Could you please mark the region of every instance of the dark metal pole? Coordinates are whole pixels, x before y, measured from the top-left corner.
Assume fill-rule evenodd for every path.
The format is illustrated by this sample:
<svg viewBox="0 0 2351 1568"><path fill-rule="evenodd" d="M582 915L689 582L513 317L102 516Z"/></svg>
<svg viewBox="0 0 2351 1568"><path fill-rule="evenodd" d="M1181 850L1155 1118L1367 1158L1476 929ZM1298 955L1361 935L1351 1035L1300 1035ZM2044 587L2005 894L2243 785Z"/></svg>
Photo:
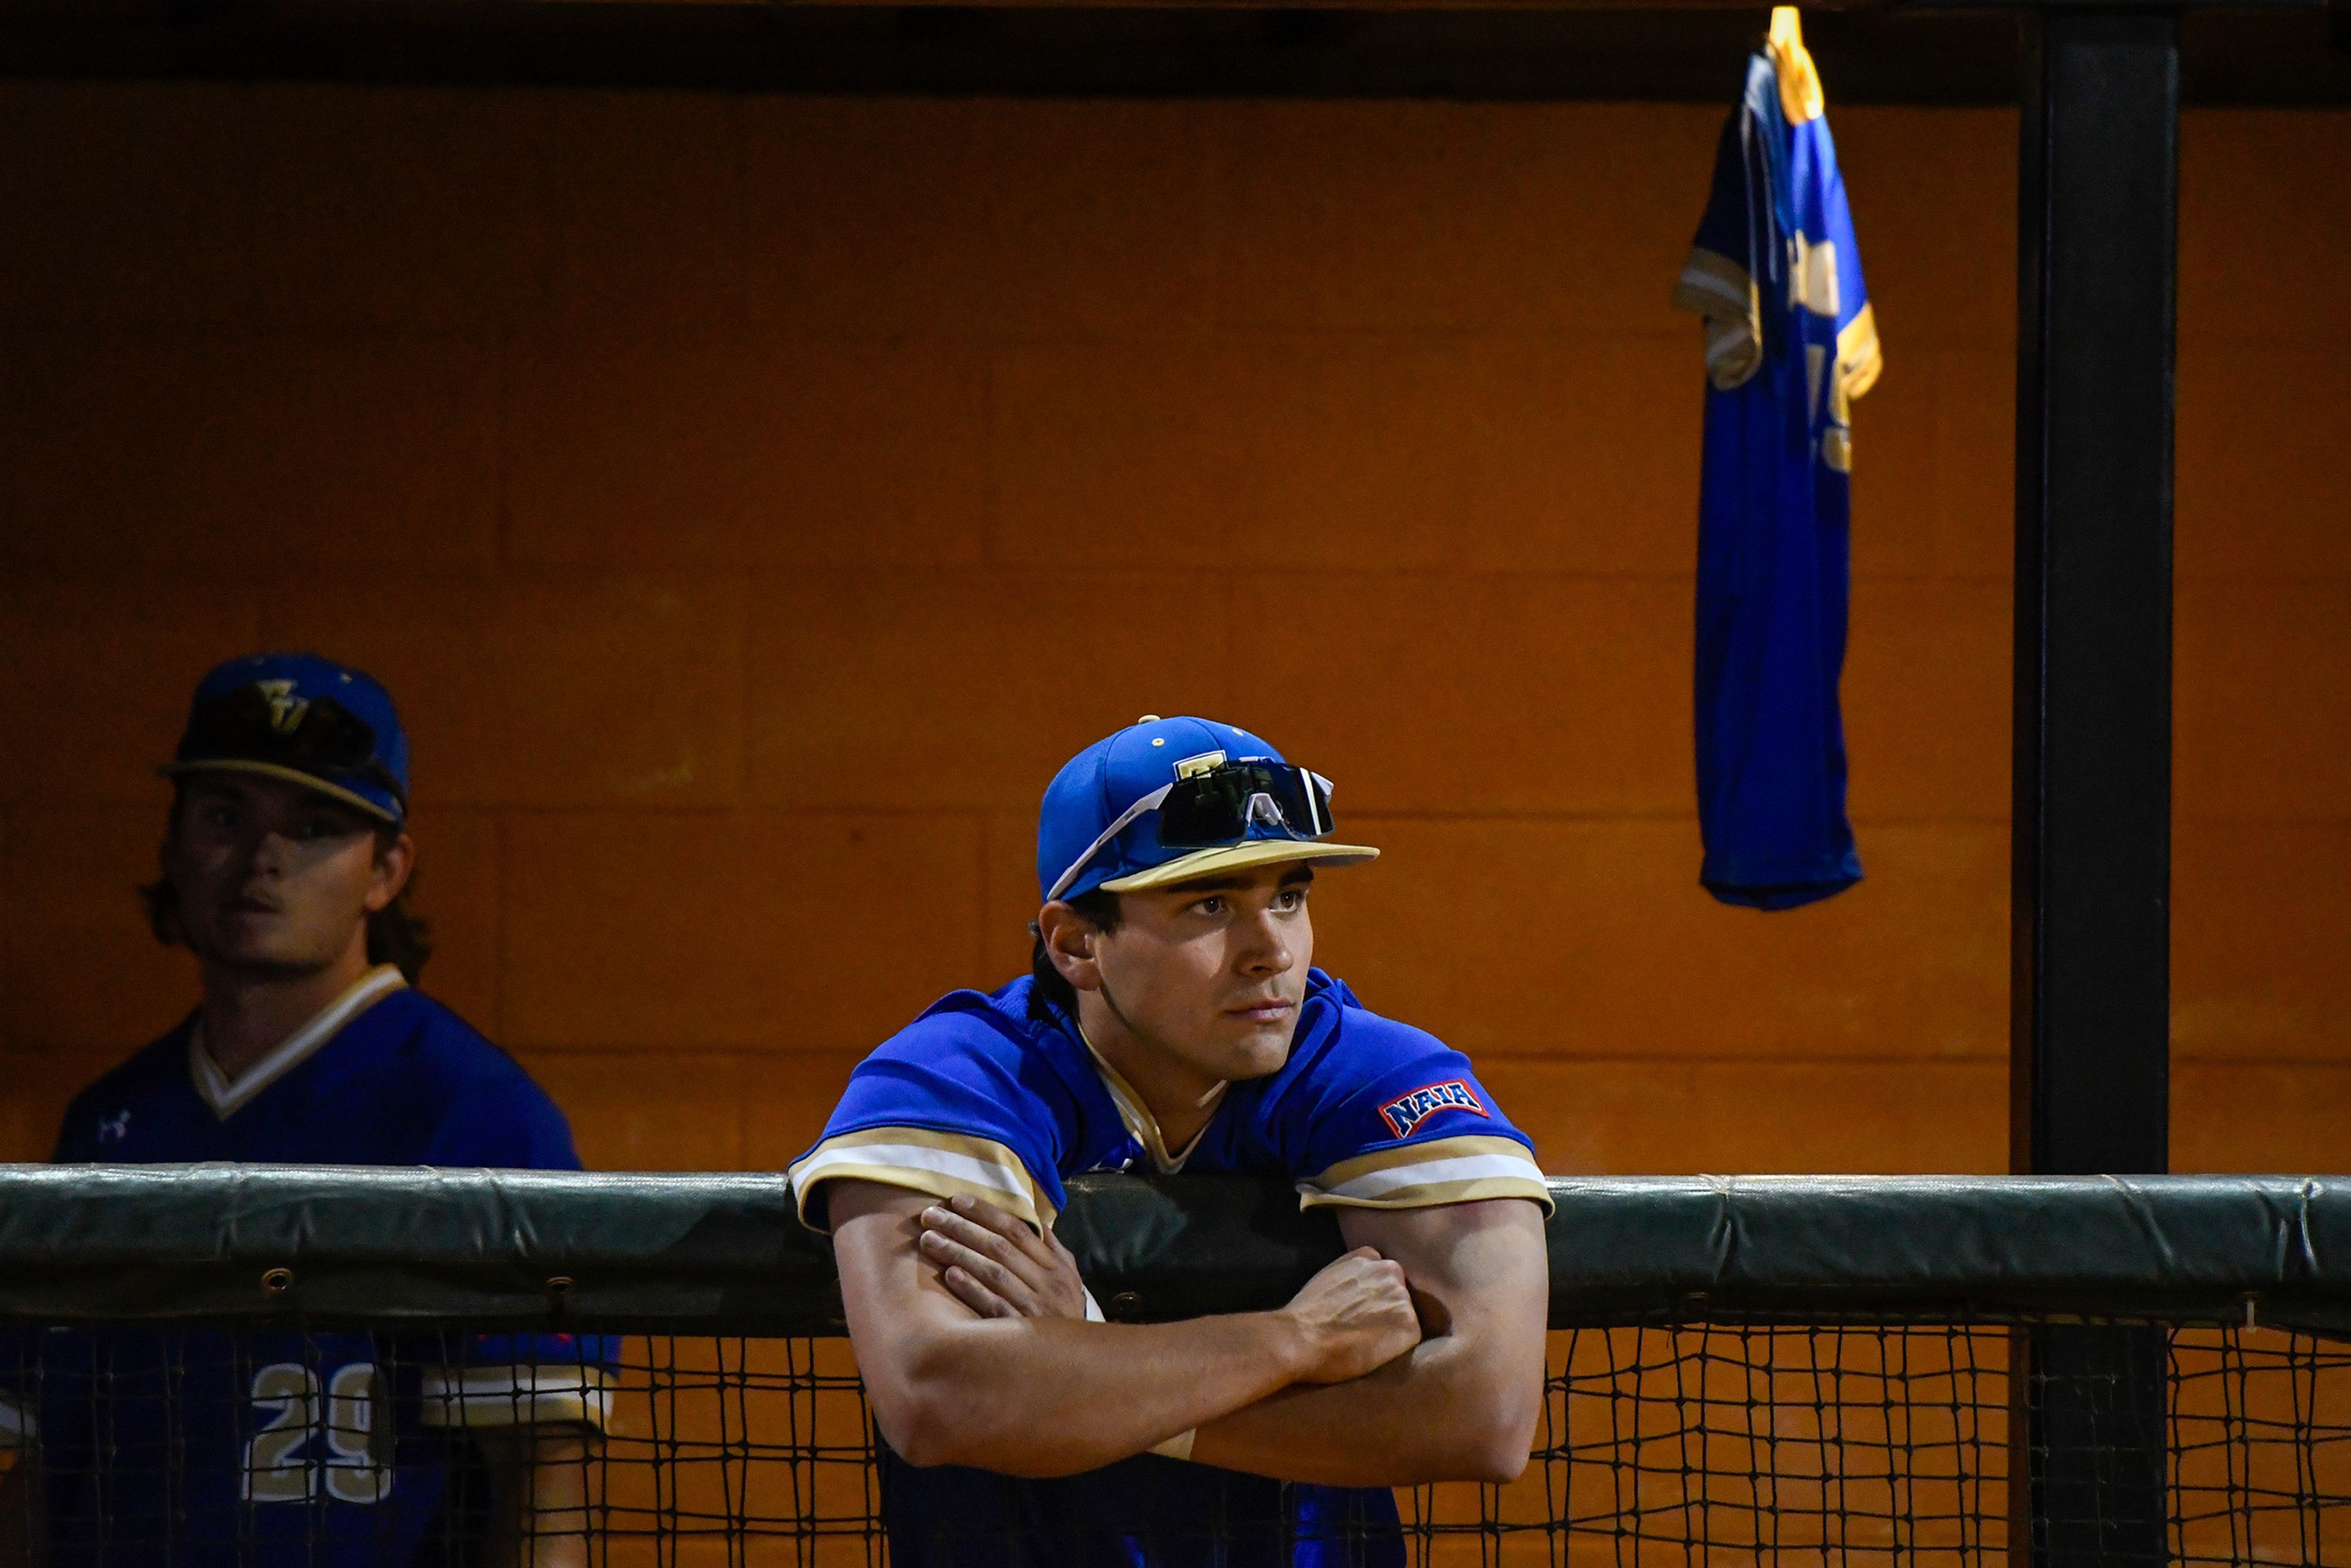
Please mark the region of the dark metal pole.
<svg viewBox="0 0 2351 1568"><path fill-rule="evenodd" d="M2168 1167L2168 935L2174 306L2177 256L2178 28L2174 14L2044 9L2028 20L2022 99L2012 905L2011 1166L2022 1173L2156 1173ZM2032 1568L2162 1563L2166 1546L2164 1337L2159 1330L2066 1326L2022 1334L2023 1520Z"/></svg>

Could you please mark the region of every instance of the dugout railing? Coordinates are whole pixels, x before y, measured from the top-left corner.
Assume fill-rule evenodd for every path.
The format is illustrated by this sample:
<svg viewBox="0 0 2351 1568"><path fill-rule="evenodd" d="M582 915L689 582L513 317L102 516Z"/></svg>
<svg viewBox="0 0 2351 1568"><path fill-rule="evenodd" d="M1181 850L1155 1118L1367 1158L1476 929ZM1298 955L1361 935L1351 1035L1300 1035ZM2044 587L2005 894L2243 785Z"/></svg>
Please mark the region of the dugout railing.
<svg viewBox="0 0 2351 1568"><path fill-rule="evenodd" d="M1402 1533L1340 1544L1331 1561L1657 1563L1976 1563L2061 1545L2103 1562L2351 1563L2351 1204L2335 1178L2163 1177L1701 1177L1554 1179L1549 1396L1534 1461L1514 1485L1422 1487L1405 1493ZM885 1554L871 1444L826 1244L799 1226L780 1177L265 1167L0 1167L0 1337L19 1348L0 1381L35 1408L51 1345L129 1343L173 1345L180 1376L137 1385L152 1400L199 1385L186 1362L356 1333L375 1336L386 1369L434 1362L453 1341L505 1335L591 1347L604 1434L587 1448L590 1562L881 1562ZM1288 1186L1233 1178L1081 1177L1058 1228L1110 1316L1141 1322L1277 1305L1342 1247L1329 1211L1301 1214ZM2032 1347L2065 1335L2066 1427L2022 1418L2050 1400ZM235 1546L163 1541L172 1561L256 1561ZM132 1396L129 1377L74 1384L77 1411ZM1168 1561L1214 1560L1214 1539L1170 1545ZM318 1456L357 1452L328 1431ZM108 1484L162 1485L146 1471ZM109 1463L102 1442L75 1462Z"/></svg>

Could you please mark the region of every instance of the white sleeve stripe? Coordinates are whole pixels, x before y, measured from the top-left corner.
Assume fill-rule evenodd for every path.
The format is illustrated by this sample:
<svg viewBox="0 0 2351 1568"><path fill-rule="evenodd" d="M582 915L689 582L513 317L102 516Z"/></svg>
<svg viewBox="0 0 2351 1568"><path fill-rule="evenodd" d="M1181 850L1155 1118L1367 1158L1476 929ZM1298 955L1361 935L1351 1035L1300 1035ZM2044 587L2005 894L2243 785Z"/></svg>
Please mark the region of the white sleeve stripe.
<svg viewBox="0 0 2351 1568"><path fill-rule="evenodd" d="M1751 303L1747 292L1737 287L1727 279L1695 267L1687 267L1680 276L1679 282L1686 287L1719 298L1738 310L1743 318Z"/></svg>
<svg viewBox="0 0 2351 1568"><path fill-rule="evenodd" d="M609 1376L602 1368L555 1367L526 1365L466 1369L453 1374L427 1372L422 1378L422 1394L428 1398L444 1398L454 1395L469 1398L487 1395L565 1391L577 1392L592 1387L601 1389Z"/></svg>
<svg viewBox="0 0 2351 1568"><path fill-rule="evenodd" d="M38 1421L33 1413L5 1397L0 1397L0 1449L15 1448L37 1437Z"/></svg>
<svg viewBox="0 0 2351 1568"><path fill-rule="evenodd" d="M578 1418L584 1413L601 1421L609 1408L611 1396L608 1390L574 1388L518 1393L485 1393L429 1397L423 1407L429 1421L437 1415L440 1424L446 1425L452 1413L462 1412L471 1415L506 1415L517 1421L562 1417Z"/></svg>
<svg viewBox="0 0 2351 1568"><path fill-rule="evenodd" d="M1543 1179L1540 1168L1529 1158L1478 1154L1366 1172L1325 1189L1310 1183L1302 1186L1338 1197L1372 1199L1403 1189L1496 1179L1522 1178L1541 1187Z"/></svg>
<svg viewBox="0 0 2351 1568"><path fill-rule="evenodd" d="M577 1390L517 1396L482 1396L429 1400L423 1405L421 1414L424 1426L438 1427L477 1427L567 1424L584 1424L601 1428L609 1425L611 1398L608 1392Z"/></svg>
<svg viewBox="0 0 2351 1568"><path fill-rule="evenodd" d="M1744 325L1717 322L1710 327L1705 351L1706 362L1710 368L1728 356L1752 351L1753 335Z"/></svg>
<svg viewBox="0 0 2351 1568"><path fill-rule="evenodd" d="M421 1389L423 1421L430 1427L465 1427L586 1422L602 1427L608 1421L612 1396L605 1385L610 1376L602 1368L523 1366L474 1368L424 1375Z"/></svg>
<svg viewBox="0 0 2351 1568"><path fill-rule="evenodd" d="M889 1167L924 1171L961 1180L1029 1204L1031 1195L1024 1175L1004 1166L969 1155L913 1144L890 1145L870 1144L820 1149L793 1171L794 1185L803 1192L825 1178L829 1166Z"/></svg>

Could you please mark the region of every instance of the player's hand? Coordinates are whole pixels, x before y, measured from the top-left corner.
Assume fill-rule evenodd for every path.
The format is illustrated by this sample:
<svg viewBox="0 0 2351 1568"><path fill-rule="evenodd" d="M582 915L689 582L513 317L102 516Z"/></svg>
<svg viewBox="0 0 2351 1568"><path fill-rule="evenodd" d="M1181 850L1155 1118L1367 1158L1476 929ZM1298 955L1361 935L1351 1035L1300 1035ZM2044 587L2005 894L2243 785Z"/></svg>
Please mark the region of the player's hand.
<svg viewBox="0 0 2351 1568"><path fill-rule="evenodd" d="M1282 1311L1305 1330L1314 1360L1300 1381L1334 1384L1360 1376L1410 1351L1421 1339L1420 1326L1402 1267L1365 1246L1351 1251L1316 1274Z"/></svg>
<svg viewBox="0 0 2351 1568"><path fill-rule="evenodd" d="M942 1281L951 1293L982 1317L1084 1319L1086 1294L1072 1255L1048 1228L1041 1236L1005 1210L967 1196L922 1211L919 1247L923 1257L941 1271Z"/></svg>

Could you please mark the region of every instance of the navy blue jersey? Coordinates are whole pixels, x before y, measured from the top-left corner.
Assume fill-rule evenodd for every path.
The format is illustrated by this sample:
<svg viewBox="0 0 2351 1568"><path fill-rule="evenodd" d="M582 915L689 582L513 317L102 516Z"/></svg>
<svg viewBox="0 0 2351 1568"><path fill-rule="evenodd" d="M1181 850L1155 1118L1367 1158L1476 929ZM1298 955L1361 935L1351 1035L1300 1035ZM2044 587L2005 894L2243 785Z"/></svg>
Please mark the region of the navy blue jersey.
<svg viewBox="0 0 2351 1568"><path fill-rule="evenodd" d="M1027 977L994 994L953 992L860 1064L818 1144L792 1166L792 1183L804 1219L825 1227L825 1182L857 1177L946 1197L970 1194L1045 1228L1066 1203L1066 1178L1091 1171L1135 1169L1273 1176L1294 1183L1302 1207L1416 1207L1502 1197L1550 1203L1529 1139L1506 1120L1463 1056L1425 1032L1366 1010L1337 979L1311 971L1290 1058L1276 1074L1227 1085L1213 1118L1186 1149L1168 1151L1147 1108L1059 1006L1033 1004ZM1292 1485L1146 1454L1081 1476L1034 1482L952 1467L914 1469L884 1454L883 1506L894 1562L911 1568L1015 1568L1028 1564L1266 1565L1402 1564L1402 1538L1391 1491Z"/></svg>
<svg viewBox="0 0 2351 1568"><path fill-rule="evenodd" d="M602 1423L615 1346L598 1336L49 1330L37 1337L0 1333L0 1433L38 1443L52 1565L173 1563L189 1568L344 1568L426 1562L466 1528L451 1516L468 1457L459 1429L536 1423ZM396 969L381 967L233 1083L218 1073L193 1017L78 1094L67 1113L54 1155L58 1162L169 1163L204 1161L579 1169L565 1117L519 1065L445 1008L404 987Z"/></svg>
<svg viewBox="0 0 2351 1568"><path fill-rule="evenodd" d="M1705 317L1708 374L1700 507L1695 714L1703 884L1723 902L1779 910L1839 893L1863 874L1846 813L1846 763L1838 694L1845 642L1849 583L1850 404L1876 381L1882 361L1847 204L1813 70L1789 12L1774 16L1772 46L1750 58L1745 95L1720 136L1712 195L1676 290L1676 303Z"/></svg>

